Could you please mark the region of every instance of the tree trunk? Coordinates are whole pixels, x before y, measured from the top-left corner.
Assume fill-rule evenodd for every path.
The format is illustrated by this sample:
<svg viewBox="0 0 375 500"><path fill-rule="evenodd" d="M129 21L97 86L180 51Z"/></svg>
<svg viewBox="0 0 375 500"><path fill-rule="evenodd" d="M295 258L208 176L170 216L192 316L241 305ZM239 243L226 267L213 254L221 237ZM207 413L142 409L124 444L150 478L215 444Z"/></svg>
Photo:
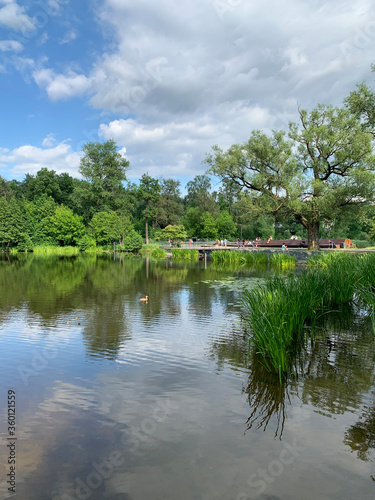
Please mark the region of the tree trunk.
<svg viewBox="0 0 375 500"><path fill-rule="evenodd" d="M146 244L149 244L148 231L148 215L146 215L145 218L145 230Z"/></svg>
<svg viewBox="0 0 375 500"><path fill-rule="evenodd" d="M308 249L311 250L319 250L319 220L313 217L313 221L312 222L308 224Z"/></svg>

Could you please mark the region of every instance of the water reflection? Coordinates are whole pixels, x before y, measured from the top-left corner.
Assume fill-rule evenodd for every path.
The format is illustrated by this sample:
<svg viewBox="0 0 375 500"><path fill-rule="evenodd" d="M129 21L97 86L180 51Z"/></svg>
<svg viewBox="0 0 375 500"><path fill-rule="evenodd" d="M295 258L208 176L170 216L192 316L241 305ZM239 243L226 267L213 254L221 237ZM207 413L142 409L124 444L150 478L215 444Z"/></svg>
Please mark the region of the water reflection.
<svg viewBox="0 0 375 500"><path fill-rule="evenodd" d="M349 427L345 433L344 443L350 447L352 451L357 453L358 458L364 461L371 461L371 450L375 450L375 392L372 393L373 404L370 406L365 406L361 413L360 419L353 425Z"/></svg>
<svg viewBox="0 0 375 500"><path fill-rule="evenodd" d="M246 365L250 373L243 389L250 408L250 413L246 423L246 431L253 429L267 429L271 422L275 437L281 438L287 423L287 409L293 405L292 398L314 408L316 413L329 417L351 413L358 413L367 397L368 393L374 385L375 345L371 319L358 315L356 309L350 307L323 316L317 322L314 339L306 338L305 344L296 357L295 374L280 383L278 375L269 372L252 348L247 359L248 341L243 332L245 325L237 332L212 342L211 353L221 370L226 364L237 370ZM369 404L363 408L360 420L346 431L344 442L357 452L358 458L368 460L375 441L375 406Z"/></svg>
<svg viewBox="0 0 375 500"><path fill-rule="evenodd" d="M253 428L266 430L271 420L275 420L275 427L274 438L278 437L281 441L287 417L287 406L291 404L288 382L284 381L280 382L277 374L270 373L257 357L252 352L251 367L251 372L244 391L247 395L251 412L246 422L246 432Z"/></svg>
<svg viewBox="0 0 375 500"><path fill-rule="evenodd" d="M19 384L21 450L19 459L25 473L25 484L19 490L20 498L59 499L65 494L75 496L75 477L85 480L93 470L92 463L102 463L119 447L125 463L90 498L111 498L120 491L128 491L129 498L175 498L175 489L182 481L185 488L179 498L190 499L193 486L195 498L237 498L242 490L252 499L248 478L261 465L267 467L285 444L296 437L308 451L272 485L262 497L299 498L297 493L287 489L297 477L321 479L327 461L331 467L328 480L332 483L331 473L342 478L349 471L372 462L375 438L374 339L371 322L358 316L358 311L347 309L320 318L314 341L308 339L296 362L296 376L282 383L266 370L253 350L248 354L248 340L236 305L240 293L235 286L236 278L265 276L261 271L204 268L204 263L188 264L119 257L78 256L71 258L24 256L16 258L3 256L0 260L0 341L5 353L0 368L3 385ZM57 355L30 375L27 386L22 386L14 360L30 368L30 347L40 353L53 338L56 343ZM361 482L369 469L359 469L343 482L349 488L351 478L357 478L353 488L366 496L368 489ZM174 408L166 419L150 421L161 402ZM334 458L337 451L350 451L340 463ZM230 287L216 286L226 280L234 284ZM134 436L138 436L139 446L134 452ZM138 300L146 295L150 296L147 304ZM314 439L318 452L311 456ZM329 498L344 498L338 492ZM314 477L313 463L319 463ZM143 477L151 477L153 481L145 482Z"/></svg>

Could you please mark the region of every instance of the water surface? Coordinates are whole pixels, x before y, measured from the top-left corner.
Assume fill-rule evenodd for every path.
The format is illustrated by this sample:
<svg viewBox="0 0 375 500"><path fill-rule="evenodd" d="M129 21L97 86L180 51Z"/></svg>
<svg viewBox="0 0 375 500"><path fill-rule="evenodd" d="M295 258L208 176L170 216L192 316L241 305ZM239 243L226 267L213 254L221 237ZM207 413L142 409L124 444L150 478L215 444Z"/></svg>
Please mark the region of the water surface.
<svg viewBox="0 0 375 500"><path fill-rule="evenodd" d="M307 342L306 351L299 360L300 376L282 384L265 370L254 352L247 353L247 338L240 319L239 287L258 286L270 270L254 269L240 271L217 269L203 263L186 264L91 256L67 258L26 256L0 259L0 353L1 407L0 498L7 498L6 404L8 388L17 393L17 498L34 500L59 499L176 500L315 499L375 498L375 437L374 336L371 323L348 309L321 318L315 342ZM139 301L148 294L148 303Z"/></svg>

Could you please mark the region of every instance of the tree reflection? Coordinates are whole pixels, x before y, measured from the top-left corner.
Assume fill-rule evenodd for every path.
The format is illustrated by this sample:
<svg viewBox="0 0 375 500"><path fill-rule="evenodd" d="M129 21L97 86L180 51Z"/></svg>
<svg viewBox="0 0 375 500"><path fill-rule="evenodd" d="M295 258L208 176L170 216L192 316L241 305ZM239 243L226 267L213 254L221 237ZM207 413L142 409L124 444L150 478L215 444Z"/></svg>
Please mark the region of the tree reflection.
<svg viewBox="0 0 375 500"><path fill-rule="evenodd" d="M365 406L358 422L347 429L345 433L344 443L349 446L353 452L357 452L357 457L364 461L370 461L371 457L371 450L375 449L375 392L373 393L374 403L372 406Z"/></svg>

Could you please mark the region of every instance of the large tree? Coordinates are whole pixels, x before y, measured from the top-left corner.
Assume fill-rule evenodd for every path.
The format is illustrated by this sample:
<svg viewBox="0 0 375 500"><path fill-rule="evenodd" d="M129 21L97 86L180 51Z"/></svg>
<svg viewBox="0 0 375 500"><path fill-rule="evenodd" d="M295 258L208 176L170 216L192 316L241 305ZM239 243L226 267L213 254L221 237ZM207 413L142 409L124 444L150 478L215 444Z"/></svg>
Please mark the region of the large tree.
<svg viewBox="0 0 375 500"><path fill-rule="evenodd" d="M129 161L118 152L116 144L113 140L108 140L102 144L98 142L88 143L83 147L83 156L80 163L79 171L87 182L75 187L77 191L75 195L82 198L82 205L91 205L92 209L92 213L105 210L116 210L121 209L122 199L125 192L123 183L126 179L126 172L129 166Z"/></svg>
<svg viewBox="0 0 375 500"><path fill-rule="evenodd" d="M143 214L145 218L145 234L146 244L150 243L149 242L149 219L154 218L157 212L157 204L159 200L160 196L160 185L158 179L153 178L147 174L145 174L141 177L138 192L138 193Z"/></svg>
<svg viewBox="0 0 375 500"><path fill-rule="evenodd" d="M260 210L275 216L293 216L296 221L307 229L309 249L319 248L319 230L322 220L330 220L345 210L368 203L375 198L374 159L372 153L372 133L349 109L319 105L310 112L299 110L299 124L290 124L289 139L283 131L275 131L269 136L259 131L254 131L246 143L232 146L224 152L217 146L213 146L213 154L206 156L206 162L209 166L209 172L222 178L231 180L249 191L249 210Z"/></svg>
<svg viewBox="0 0 375 500"><path fill-rule="evenodd" d="M180 191L180 181L172 179L160 179L159 183L161 188L159 200L157 204L157 223L163 228L169 225L178 225L179 223L184 209L183 202Z"/></svg>
<svg viewBox="0 0 375 500"><path fill-rule="evenodd" d="M187 192L185 199L186 206L189 208L192 207L199 207L203 213L207 211L213 214L217 214L219 210L219 206L216 203L210 191L211 189L211 182L209 176L205 175L196 175L192 181L188 182L186 186Z"/></svg>

